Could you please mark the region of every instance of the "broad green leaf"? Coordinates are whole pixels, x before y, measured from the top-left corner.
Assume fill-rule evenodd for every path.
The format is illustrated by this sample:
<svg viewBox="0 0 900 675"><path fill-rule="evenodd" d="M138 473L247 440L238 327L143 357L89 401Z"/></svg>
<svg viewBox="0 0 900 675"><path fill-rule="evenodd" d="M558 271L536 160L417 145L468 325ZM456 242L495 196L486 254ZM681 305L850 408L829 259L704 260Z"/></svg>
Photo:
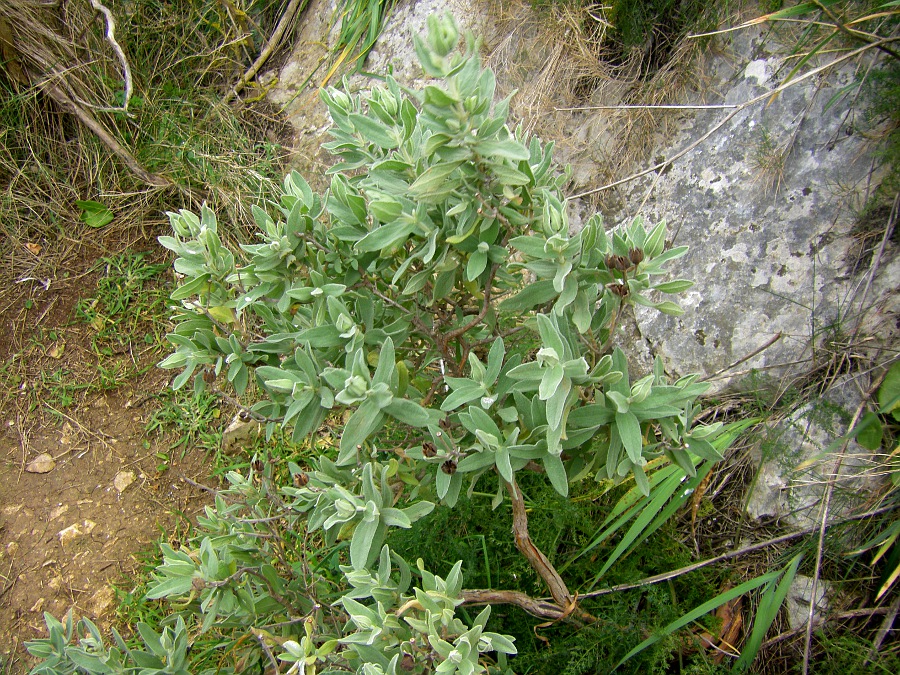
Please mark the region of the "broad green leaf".
<svg viewBox="0 0 900 675"><path fill-rule="evenodd" d="M865 448L873 451L877 450L881 447L883 435L883 428L879 417L875 413L867 412L862 418L857 425L857 434L856 439L859 444Z"/></svg>
<svg viewBox="0 0 900 675"><path fill-rule="evenodd" d="M566 410L566 406L571 388L571 382L567 379L563 379L547 401L546 406L546 410L547 420L551 431L557 430L557 436L561 436L563 419Z"/></svg>
<svg viewBox="0 0 900 675"><path fill-rule="evenodd" d="M415 223L402 218L382 225L371 231L355 243L355 248L362 252L371 252L383 250L406 240L411 233L416 229Z"/></svg>
<svg viewBox="0 0 900 675"><path fill-rule="evenodd" d="M380 548L381 541L379 541L383 536L384 525L376 518L371 520L363 520L359 522L354 530L350 545L350 561L354 569L359 570L367 567L377 548Z"/></svg>
<svg viewBox="0 0 900 675"><path fill-rule="evenodd" d="M616 426L624 447L629 458L635 464L640 464L643 448L643 441L640 426L634 413L629 411L623 413L617 412L615 418Z"/></svg>
<svg viewBox="0 0 900 675"><path fill-rule="evenodd" d="M406 399L396 397L382 410L404 424L415 427L425 427L429 422L431 417L426 409L413 401Z"/></svg>
<svg viewBox="0 0 900 675"><path fill-rule="evenodd" d="M501 477L508 482L512 482L513 478L513 471L510 461L509 450L505 447L500 447L496 453L496 466Z"/></svg>
<svg viewBox="0 0 900 675"><path fill-rule="evenodd" d="M564 497L568 496L568 476L564 465L560 457L554 454L548 454L543 457L542 462L548 477L552 485L557 492Z"/></svg>
<svg viewBox="0 0 900 675"><path fill-rule="evenodd" d="M520 144L514 141L509 140L507 141L482 141L477 143L474 148L477 153L483 156L492 157L517 161L527 160L531 157L528 150Z"/></svg>
<svg viewBox="0 0 900 675"><path fill-rule="evenodd" d="M680 316L684 314L684 310L680 306L673 302L669 301L664 301L653 304L653 307L662 313L673 316Z"/></svg>
<svg viewBox="0 0 900 675"><path fill-rule="evenodd" d="M891 367L878 390L877 397L879 405L879 412L884 415L891 414L895 420L900 421L900 360L897 360Z"/></svg>
<svg viewBox="0 0 900 675"><path fill-rule="evenodd" d="M463 161L458 161L439 164L432 166L419 176L409 189L410 194L422 196L445 187L450 176L462 165Z"/></svg>
<svg viewBox="0 0 900 675"><path fill-rule="evenodd" d="M192 587L192 576L187 575L168 579L153 584L145 597L150 600L159 599L165 597L177 597L185 595L191 591Z"/></svg>
<svg viewBox="0 0 900 675"><path fill-rule="evenodd" d="M358 451L372 433L380 427L384 416L374 400L367 399L355 410L345 425L340 441L340 450L336 464L340 467L355 463Z"/></svg>
<svg viewBox="0 0 900 675"><path fill-rule="evenodd" d="M543 376L539 388L539 398L542 400L548 400L557 390L564 376L564 370L562 364L558 364L544 370Z"/></svg>
<svg viewBox="0 0 900 675"><path fill-rule="evenodd" d="M463 386L451 392L440 406L441 410L447 412L451 411L484 395L485 392L484 387L472 381L470 385Z"/></svg>
<svg viewBox="0 0 900 675"><path fill-rule="evenodd" d="M554 288L551 280L540 280L527 286L516 294L503 300L499 305L501 310L513 313L522 313L549 302L559 295Z"/></svg>
<svg viewBox="0 0 900 675"><path fill-rule="evenodd" d="M654 285L653 288L658 291L669 294L673 294L682 292L690 288L694 285L693 281L679 279Z"/></svg>
<svg viewBox="0 0 900 675"><path fill-rule="evenodd" d="M469 281L473 281L478 278L487 267L487 253L479 250L475 250L470 254L466 269L466 279Z"/></svg>
<svg viewBox="0 0 900 675"><path fill-rule="evenodd" d="M78 200L75 205L81 210L80 218L87 226L97 229L101 228L108 224L114 220L114 215L104 204L94 201L82 201Z"/></svg>
<svg viewBox="0 0 900 675"><path fill-rule="evenodd" d="M357 131L362 134L365 139L373 143L383 149L392 149L397 147L398 143L397 139L391 135L382 123L357 113L351 113L348 118Z"/></svg>

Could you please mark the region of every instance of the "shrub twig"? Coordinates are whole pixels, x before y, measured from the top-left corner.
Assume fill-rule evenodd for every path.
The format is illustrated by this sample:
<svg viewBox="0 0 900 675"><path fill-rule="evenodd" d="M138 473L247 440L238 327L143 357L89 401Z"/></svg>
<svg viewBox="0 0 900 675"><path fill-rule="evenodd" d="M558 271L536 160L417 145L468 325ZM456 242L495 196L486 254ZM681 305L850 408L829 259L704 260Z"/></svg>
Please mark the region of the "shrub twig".
<svg viewBox="0 0 900 675"><path fill-rule="evenodd" d="M278 47L287 31L293 24L297 16L306 6L309 0L290 0L271 36L257 58L223 99L223 103L227 104L239 94L244 87L258 72Z"/></svg>

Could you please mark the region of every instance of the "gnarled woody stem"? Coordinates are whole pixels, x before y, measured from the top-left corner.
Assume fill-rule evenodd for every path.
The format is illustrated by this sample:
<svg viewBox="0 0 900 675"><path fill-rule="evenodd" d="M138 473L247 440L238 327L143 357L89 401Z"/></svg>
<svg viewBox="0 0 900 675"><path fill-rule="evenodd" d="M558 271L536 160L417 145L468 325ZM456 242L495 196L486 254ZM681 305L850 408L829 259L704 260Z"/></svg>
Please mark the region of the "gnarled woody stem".
<svg viewBox="0 0 900 675"><path fill-rule="evenodd" d="M465 605L508 604L516 605L535 617L556 621L566 618L566 608L547 601L534 598L520 591L481 589L474 589L470 590L463 590L461 596Z"/></svg>
<svg viewBox="0 0 900 675"><path fill-rule="evenodd" d="M548 559L534 544L530 538L528 531L528 522L526 510L522 494L514 478L511 482L506 482L506 486L511 498L512 505L513 521L512 527L516 546L547 585L551 596L556 603L565 612L574 605L574 600L565 583Z"/></svg>

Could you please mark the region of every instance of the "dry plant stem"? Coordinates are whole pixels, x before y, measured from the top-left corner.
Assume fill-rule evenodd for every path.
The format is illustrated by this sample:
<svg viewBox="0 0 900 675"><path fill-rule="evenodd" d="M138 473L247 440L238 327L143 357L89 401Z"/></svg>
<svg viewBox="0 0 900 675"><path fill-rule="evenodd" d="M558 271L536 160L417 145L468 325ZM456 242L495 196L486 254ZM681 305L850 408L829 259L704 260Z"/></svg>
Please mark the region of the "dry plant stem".
<svg viewBox="0 0 900 675"><path fill-rule="evenodd" d="M900 609L900 597L899 595L887 609L886 614L878 630L871 649L867 658L863 665L867 665L877 654L891 629Z"/></svg>
<svg viewBox="0 0 900 675"><path fill-rule="evenodd" d="M279 665L266 641L263 633L255 628L251 628L252 633L256 638L260 646L266 655L274 671L275 675L281 675Z"/></svg>
<svg viewBox="0 0 900 675"><path fill-rule="evenodd" d="M890 608L886 607L876 607L851 610L839 613L830 617L831 620L838 621L860 618L865 618L890 613ZM800 627L779 634L763 642L759 650L761 651L766 648L790 638L791 638L804 631L806 627Z"/></svg>
<svg viewBox="0 0 900 675"><path fill-rule="evenodd" d="M127 149L123 146L105 129L101 123L86 110L80 106L57 85L48 83L44 85L45 90L58 104L68 109L89 129L115 154L124 162L132 172L145 182L156 187L167 187L172 184L168 179L147 171Z"/></svg>
<svg viewBox="0 0 900 675"><path fill-rule="evenodd" d="M668 104L656 105L648 104L644 105L640 104L621 104L619 105L605 105L573 107L558 107L553 109L558 112L569 112L599 110L710 110L733 109L741 107L742 104L714 104L680 105Z"/></svg>
<svg viewBox="0 0 900 675"><path fill-rule="evenodd" d="M845 24L822 3L817 0L813 0L813 4L819 8L833 23L835 28L839 31L844 33L852 39L859 40L871 44L874 40L873 36L866 33L848 28ZM900 54L893 50L884 46L880 46L879 49L893 58L900 60Z"/></svg>
<svg viewBox="0 0 900 675"><path fill-rule="evenodd" d="M859 305L865 311L865 304L877 270L880 265L887 243L891 239L900 211L900 192L895 197L886 227L878 250L872 260L867 278L865 287ZM857 324L850 342L855 342L859 335L862 325L862 319Z"/></svg>
<svg viewBox="0 0 900 675"><path fill-rule="evenodd" d="M667 581L714 564L734 558L814 533L820 527L817 525L809 528L761 542L702 561L668 572L652 576L637 582L621 584L596 591L580 594L579 598L592 598L622 591L631 590ZM895 506L892 505L830 523L831 526L862 520L895 510Z"/></svg>
<svg viewBox="0 0 900 675"><path fill-rule="evenodd" d="M302 8L301 4L305 7L308 0L291 0L262 51L254 62L237 82L234 87L223 99L223 103L227 104L238 95L246 84L256 75L278 46L289 28Z"/></svg>
<svg viewBox="0 0 900 675"><path fill-rule="evenodd" d="M513 532L516 546L547 585L554 601L564 611L572 605L574 600L565 583L548 559L534 544L529 536L527 514L523 496L514 478L512 482L504 482L507 490L511 497L513 518Z"/></svg>
<svg viewBox="0 0 900 675"><path fill-rule="evenodd" d="M770 91L742 103L704 134L681 150L665 160L646 169L624 178L602 186L573 195L570 199L582 198L632 181L652 173L660 171L698 147L719 130L740 112L752 105L774 97L781 92L805 80L813 77L846 61L857 57L869 50L899 40L900 37L890 37L866 45L835 59L829 63L811 70L796 78L789 81Z"/></svg>
<svg viewBox="0 0 900 675"><path fill-rule="evenodd" d="M563 619L566 615L565 609L556 604L533 598L519 591L499 591L488 589L462 590L463 605L511 604L519 607L533 616L554 621Z"/></svg>
<svg viewBox="0 0 900 675"><path fill-rule="evenodd" d="M820 578L825 536L834 488L837 482L846 451L852 439L848 433L854 429L862 414L869 399L877 390L884 378L883 373L869 389L859 405L847 427L848 435L842 443L825 489L825 493L822 499L818 529L818 538L814 571L809 593L810 598L816 598L817 588ZM806 628L801 671L802 675L808 675L812 640L813 625L816 603L811 600Z"/></svg>
<svg viewBox="0 0 900 675"><path fill-rule="evenodd" d="M701 378L700 381L706 381L711 380L747 361L751 359L770 347L783 337L783 333L779 332L763 345L757 349L709 376Z"/></svg>
<svg viewBox="0 0 900 675"><path fill-rule="evenodd" d="M90 0L91 7L105 15L107 28L105 37L112 47L119 59L122 65L124 82L124 94L121 109L127 112L133 88L132 76L129 63L121 47L115 37L115 21L111 11L98 0Z"/></svg>

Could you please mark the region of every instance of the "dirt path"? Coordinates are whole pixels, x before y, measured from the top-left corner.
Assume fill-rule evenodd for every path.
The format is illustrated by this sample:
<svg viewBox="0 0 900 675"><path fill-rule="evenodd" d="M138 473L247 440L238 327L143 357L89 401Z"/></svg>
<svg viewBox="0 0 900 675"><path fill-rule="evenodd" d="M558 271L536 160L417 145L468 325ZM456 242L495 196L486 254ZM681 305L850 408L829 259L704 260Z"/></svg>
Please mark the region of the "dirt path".
<svg viewBox="0 0 900 675"><path fill-rule="evenodd" d="M90 616L104 629L114 617L118 603L113 583L128 592L133 573L143 566L139 554L151 550L153 542L191 520L204 505L205 493L182 480L183 475L203 480L209 460L201 451L170 452L170 438L145 432L147 420L158 405L156 395L167 389L167 374L153 367L160 347L136 341L116 350L107 358L97 354L93 328L75 316L77 301L96 292L98 275L75 257L72 270L48 291L0 276L0 289L9 290L0 309L0 515L0 673L25 673L33 666L24 649L23 642L46 634L43 611L60 618L71 608L75 616ZM168 469L158 472L159 453L169 453ZM118 374L111 383L102 380L101 369Z"/></svg>

